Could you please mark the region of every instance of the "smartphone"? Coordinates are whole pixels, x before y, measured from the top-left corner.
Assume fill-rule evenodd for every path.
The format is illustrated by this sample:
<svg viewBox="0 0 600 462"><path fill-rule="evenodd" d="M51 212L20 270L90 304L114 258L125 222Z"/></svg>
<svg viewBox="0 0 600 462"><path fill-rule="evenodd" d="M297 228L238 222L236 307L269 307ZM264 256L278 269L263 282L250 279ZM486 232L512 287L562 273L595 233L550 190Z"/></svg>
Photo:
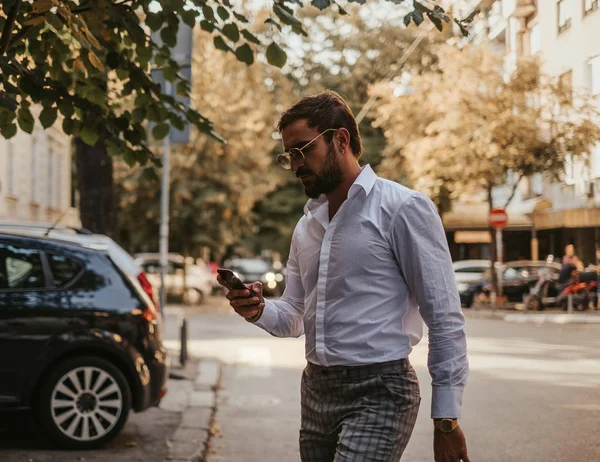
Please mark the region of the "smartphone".
<svg viewBox="0 0 600 462"><path fill-rule="evenodd" d="M225 282L229 285L231 289L240 290L248 290L252 292L250 288L248 287L236 276L232 270L226 269L217 269L218 273Z"/></svg>

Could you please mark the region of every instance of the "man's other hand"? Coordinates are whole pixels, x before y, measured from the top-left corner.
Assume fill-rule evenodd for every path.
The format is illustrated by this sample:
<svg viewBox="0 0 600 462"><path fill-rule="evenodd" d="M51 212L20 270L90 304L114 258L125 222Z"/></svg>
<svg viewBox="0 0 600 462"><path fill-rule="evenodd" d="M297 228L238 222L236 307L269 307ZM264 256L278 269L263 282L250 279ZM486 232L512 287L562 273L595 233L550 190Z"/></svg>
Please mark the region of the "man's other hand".
<svg viewBox="0 0 600 462"><path fill-rule="evenodd" d="M451 433L445 433L435 427L434 432L434 458L435 462L471 462L467 454L467 448L465 436L461 428L457 427Z"/></svg>

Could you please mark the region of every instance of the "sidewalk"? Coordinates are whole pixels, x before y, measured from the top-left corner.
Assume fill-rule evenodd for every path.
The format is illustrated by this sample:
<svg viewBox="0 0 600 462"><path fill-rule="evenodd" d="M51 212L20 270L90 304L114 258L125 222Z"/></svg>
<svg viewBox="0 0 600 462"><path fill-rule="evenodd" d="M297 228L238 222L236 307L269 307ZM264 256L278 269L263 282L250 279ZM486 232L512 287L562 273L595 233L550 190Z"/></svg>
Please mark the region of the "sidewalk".
<svg viewBox="0 0 600 462"><path fill-rule="evenodd" d="M506 322L519 323L552 324L600 324L600 311L596 311L574 312L570 314L562 310L554 309L550 309L540 312L533 312L521 311L513 309L501 309L493 310L490 308L489 307L474 309L462 309L466 318L481 319L498 319Z"/></svg>
<svg viewBox="0 0 600 462"><path fill-rule="evenodd" d="M179 397L171 403L167 402L161 403L161 407L179 408L182 413L179 425L169 440L169 452L166 460L172 462L200 462L205 461L210 449L210 442L215 433L214 422L214 417L216 410L217 394L220 388L221 376L221 363L217 360L208 358L206 359L190 359L183 368L175 362L171 370L171 377L178 379L177 390L170 391L164 399L168 401L169 394Z"/></svg>

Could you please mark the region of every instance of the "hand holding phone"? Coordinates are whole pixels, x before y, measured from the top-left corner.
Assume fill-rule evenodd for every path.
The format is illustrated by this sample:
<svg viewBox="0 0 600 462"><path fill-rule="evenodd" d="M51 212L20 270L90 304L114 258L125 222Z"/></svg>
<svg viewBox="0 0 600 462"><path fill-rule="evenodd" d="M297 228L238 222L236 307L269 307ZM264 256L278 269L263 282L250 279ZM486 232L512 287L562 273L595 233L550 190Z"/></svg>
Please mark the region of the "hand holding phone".
<svg viewBox="0 0 600 462"><path fill-rule="evenodd" d="M241 316L250 322L254 322L259 319L264 308L264 299L262 293L262 286L260 282L253 283L249 286L244 284L230 269L217 269L219 276L219 283L223 285L227 285L230 290L226 296L234 310Z"/></svg>
<svg viewBox="0 0 600 462"><path fill-rule="evenodd" d="M235 274L232 270L226 269L217 269L217 272L225 282L226 282L230 289L237 290L246 290L253 291L249 287L244 284Z"/></svg>

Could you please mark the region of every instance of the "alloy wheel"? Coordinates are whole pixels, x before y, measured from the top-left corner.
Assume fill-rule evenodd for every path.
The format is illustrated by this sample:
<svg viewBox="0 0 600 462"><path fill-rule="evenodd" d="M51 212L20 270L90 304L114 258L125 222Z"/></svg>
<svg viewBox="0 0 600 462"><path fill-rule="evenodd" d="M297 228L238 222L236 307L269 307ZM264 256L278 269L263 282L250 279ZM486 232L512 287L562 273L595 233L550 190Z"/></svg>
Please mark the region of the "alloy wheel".
<svg viewBox="0 0 600 462"><path fill-rule="evenodd" d="M106 371L96 367L79 367L68 372L58 380L51 394L50 410L53 421L63 434L71 439L79 441L91 441L101 438L111 431L118 421L123 411L123 394L116 379Z"/></svg>

